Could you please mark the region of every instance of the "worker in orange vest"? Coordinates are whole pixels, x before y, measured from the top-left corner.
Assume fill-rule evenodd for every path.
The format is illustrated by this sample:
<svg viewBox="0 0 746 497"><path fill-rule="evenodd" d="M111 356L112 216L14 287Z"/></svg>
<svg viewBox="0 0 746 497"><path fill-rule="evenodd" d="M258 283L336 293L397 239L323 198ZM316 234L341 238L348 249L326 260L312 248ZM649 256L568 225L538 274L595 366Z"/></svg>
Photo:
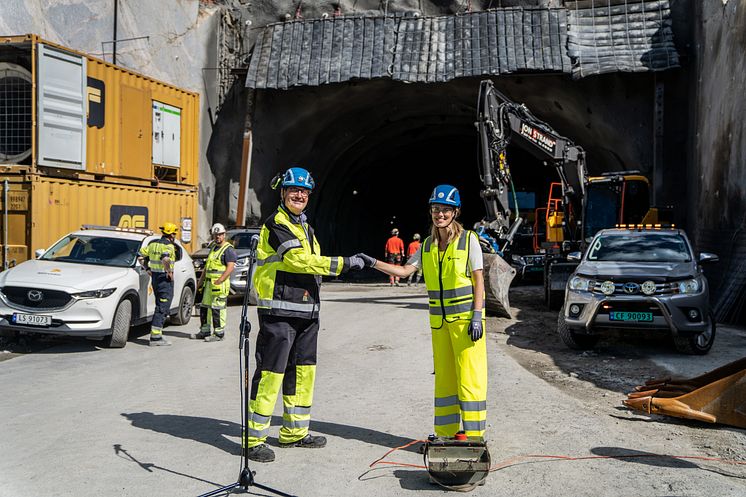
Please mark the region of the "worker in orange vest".
<svg viewBox="0 0 746 497"><path fill-rule="evenodd" d="M420 239L420 235L416 232L413 236L413 241L408 244L407 251L407 259L411 258L413 255L417 253L421 245ZM407 283L407 287L411 285L413 277L416 275L415 284L419 284L422 272L421 268L418 267L416 271L409 275Z"/></svg>
<svg viewBox="0 0 746 497"><path fill-rule="evenodd" d="M404 242L398 237L399 231L396 227L391 232L391 236L387 241L385 247L385 258L388 263L396 265L401 265L404 254ZM390 278L390 286L399 286L399 277L391 275Z"/></svg>

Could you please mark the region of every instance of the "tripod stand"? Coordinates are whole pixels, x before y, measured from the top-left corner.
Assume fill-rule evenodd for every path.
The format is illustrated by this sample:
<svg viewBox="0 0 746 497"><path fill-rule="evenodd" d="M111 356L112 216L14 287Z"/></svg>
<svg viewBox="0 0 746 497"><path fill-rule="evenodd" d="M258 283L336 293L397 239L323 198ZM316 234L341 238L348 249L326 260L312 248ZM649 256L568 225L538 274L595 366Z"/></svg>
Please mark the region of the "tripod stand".
<svg viewBox="0 0 746 497"><path fill-rule="evenodd" d="M256 250L258 242L258 235L253 235L251 239L246 289L243 300L240 324L239 353L239 362L241 367L243 386L241 399L242 403L241 431L242 443L242 459L243 465L237 481L204 494L198 497L210 497L225 493L231 493L235 491L247 492L249 488L253 486L280 496L293 497L292 495L255 482L254 477L255 473L249 467L248 449L245 439L249 416L249 400L250 396L249 385L249 376L250 342L249 338L251 327L248 317L249 294L252 286L252 272L256 258Z"/></svg>

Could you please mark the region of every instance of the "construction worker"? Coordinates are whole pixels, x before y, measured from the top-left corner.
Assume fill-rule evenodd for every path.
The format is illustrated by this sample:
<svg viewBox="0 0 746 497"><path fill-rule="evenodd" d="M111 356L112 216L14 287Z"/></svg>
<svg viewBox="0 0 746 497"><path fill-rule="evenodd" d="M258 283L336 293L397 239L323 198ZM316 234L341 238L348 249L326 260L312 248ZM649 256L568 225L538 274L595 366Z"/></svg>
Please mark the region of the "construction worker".
<svg viewBox="0 0 746 497"><path fill-rule="evenodd" d="M408 244L407 251L407 257L408 259L415 255L418 251L421 245L420 240L420 234L416 233L413 236L413 241ZM411 274L410 274L407 282L407 286L411 285L413 277L417 276L416 277L415 284L419 284L422 272L420 268L417 268L417 270Z"/></svg>
<svg viewBox="0 0 746 497"><path fill-rule="evenodd" d="M401 265L404 254L404 242L398 237L399 231L397 228L391 229L391 236L387 241L385 245L385 260L391 264ZM390 277L390 286L399 286L399 277L392 275Z"/></svg>
<svg viewBox="0 0 746 497"><path fill-rule="evenodd" d="M203 339L207 342L222 341L225 335L227 298L230 290L230 275L234 269L237 258L233 245L225 240L226 230L222 224L216 222L211 228L210 232L213 239L211 246L202 274L197 287L202 289L202 299L200 309L200 331L190 337L194 339Z"/></svg>
<svg viewBox="0 0 746 497"><path fill-rule="evenodd" d="M149 243L140 249L139 260L151 276L151 283L155 296L156 305L151 325L150 339L149 346L170 346L171 342L163 338L162 333L166 317L169 313L174 291L173 272L173 265L176 259L174 241L178 228L173 222L166 222L160 229L162 233L162 237Z"/></svg>
<svg viewBox="0 0 746 497"><path fill-rule="evenodd" d="M467 436L484 438L486 420L487 364L483 309L485 299L482 254L477 236L474 232L465 230L456 219L460 213L461 203L459 191L451 185L439 185L433 191L429 201L432 223L431 235L425 239L418 251L402 266L384 263L364 254L356 254L365 260L367 267L373 267L387 274L408 277L421 266L429 296L430 321L435 372L434 431L437 436L453 437L462 427Z"/></svg>
<svg viewBox="0 0 746 497"><path fill-rule="evenodd" d="M322 256L319 244L304 212L315 184L309 172L301 167L293 167L272 179L271 188L280 190L280 205L266 220L261 228L257 251L257 268L253 280L257 292L259 325L256 349L256 367L252 382L248 431L243 438L248 448L248 457L254 461L269 462L274 460L274 452L265 443L279 390L282 388L283 408L283 421L279 433L279 447L319 448L326 446L326 437L309 435L309 428L317 359L317 336L319 328L320 284L322 276L337 276L351 269L360 270L365 266L359 257Z"/></svg>

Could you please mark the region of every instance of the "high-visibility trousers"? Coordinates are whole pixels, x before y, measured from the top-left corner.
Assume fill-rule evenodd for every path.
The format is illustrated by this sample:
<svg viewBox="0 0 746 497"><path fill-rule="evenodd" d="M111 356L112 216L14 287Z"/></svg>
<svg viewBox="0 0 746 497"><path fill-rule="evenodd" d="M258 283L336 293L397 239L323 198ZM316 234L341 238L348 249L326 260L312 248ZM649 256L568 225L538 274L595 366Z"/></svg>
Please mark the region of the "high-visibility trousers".
<svg viewBox="0 0 746 497"><path fill-rule="evenodd" d="M290 443L303 439L308 433L315 380L319 323L317 319L309 319L259 315L260 330L257 337L256 352L256 367L252 382L249 419L247 424L248 432L244 437L244 443L250 448L263 443L268 435L271 418L280 388L283 395L283 411L282 426L279 432L279 442Z"/></svg>
<svg viewBox="0 0 746 497"><path fill-rule="evenodd" d="M200 308L200 331L209 333L212 326L212 333L218 335L223 335L225 330L227 310L227 299L230 287L229 280L224 281L221 285L214 287L208 279L203 286L203 296Z"/></svg>
<svg viewBox="0 0 746 497"><path fill-rule="evenodd" d="M174 284L172 280L169 280L165 272L153 272L151 283L154 291L155 301L155 308L151 326L151 336L157 339L161 337L166 317L168 316L174 292Z"/></svg>
<svg viewBox="0 0 746 497"><path fill-rule="evenodd" d="M434 423L435 435L443 437L453 437L463 427L463 431L470 437L484 437L486 425L487 367L486 340L484 336L474 343L468 332L469 320L459 320L451 323L444 322L441 328L432 330L432 343L435 374Z"/></svg>

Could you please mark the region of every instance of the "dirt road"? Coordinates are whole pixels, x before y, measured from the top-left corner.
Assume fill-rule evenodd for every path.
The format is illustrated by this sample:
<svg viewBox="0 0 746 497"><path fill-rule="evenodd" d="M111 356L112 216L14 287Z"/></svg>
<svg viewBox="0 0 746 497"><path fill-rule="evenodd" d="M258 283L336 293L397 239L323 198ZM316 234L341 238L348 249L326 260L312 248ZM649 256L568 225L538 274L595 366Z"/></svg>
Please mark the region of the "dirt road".
<svg viewBox="0 0 746 497"><path fill-rule="evenodd" d="M211 345L187 339L196 324L166 329L174 347L150 349L141 337L119 350L103 350L88 342L63 342L0 362L0 420L0 496L198 495L235 480L240 468L239 353L235 328L240 308L229 308L230 339ZM631 413L620 405L624 392L644 379L664 373L702 372L744 351L746 336L741 330L722 330L711 354L704 358L678 356L665 341L634 341L620 338L603 342L596 352L581 354L565 350L552 328L556 315L541 310L537 289L519 287L513 292L514 320L488 319L490 381L487 431L496 471L472 495L663 496L746 495L746 467L715 459L746 462L746 431ZM411 466L369 465L392 448L426 436L432 429L432 371L425 295L422 288L329 284L324 287L317 381L311 430L330 439L325 450L279 449L276 438L282 407L276 409L269 441L278 457L274 464L252 464L258 482L298 496L401 496L442 491L428 483L426 472ZM423 464L414 447L391 454L386 460L415 465ZM545 458L551 455L573 456L576 461ZM253 487L254 495L272 495Z"/></svg>

